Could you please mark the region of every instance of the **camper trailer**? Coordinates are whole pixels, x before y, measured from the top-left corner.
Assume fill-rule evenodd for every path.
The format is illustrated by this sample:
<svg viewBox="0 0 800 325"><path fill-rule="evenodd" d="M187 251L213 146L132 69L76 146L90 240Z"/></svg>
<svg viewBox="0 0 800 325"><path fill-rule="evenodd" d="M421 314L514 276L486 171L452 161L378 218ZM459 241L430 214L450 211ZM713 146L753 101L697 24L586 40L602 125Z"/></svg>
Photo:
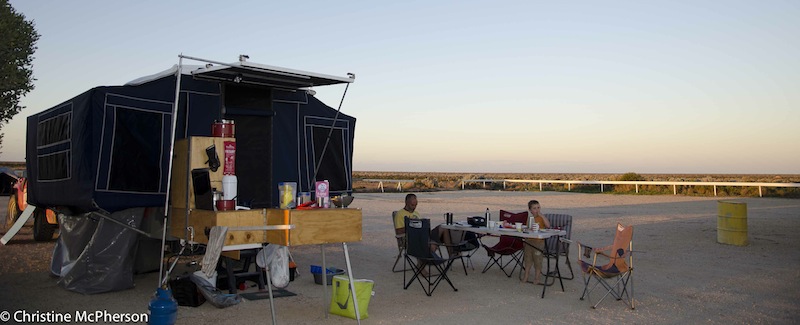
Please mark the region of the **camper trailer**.
<svg viewBox="0 0 800 325"><path fill-rule="evenodd" d="M179 208L197 208L211 197L197 195L197 175L205 175L213 190L222 191L223 170L235 169L236 186L235 206L252 209L273 208L279 205L279 183L295 182L297 192L314 192L316 180L327 180L331 195L352 193L352 162L355 119L325 104L314 96L313 87L352 83L355 75L340 77L248 62L246 56L231 64L180 56L180 62L170 69L134 80L124 85L96 87L28 118L26 147L28 180L28 201L32 206L55 209L64 223L96 215L114 222L103 229L94 224L93 235L77 234L79 246L89 247L91 241L105 242L94 246L120 244L119 255L124 256L136 248L137 234L130 231L130 239L122 240L113 233L144 227L143 218ZM60 250L58 241L51 272L62 277L65 268L83 248L75 246ZM61 236L70 236L69 231L88 231L72 225L61 229ZM169 223L181 223L184 216L169 216ZM183 59L201 61L202 65L184 65ZM87 293L116 290L118 286ZM116 213L124 214L117 220L113 220Z"/></svg>
<svg viewBox="0 0 800 325"><path fill-rule="evenodd" d="M172 142L193 137L211 137L214 121L231 120L235 127L235 170L238 177L238 204L256 208L277 206L279 182L296 181L300 192L313 191L315 178L329 180L331 192L352 192L352 161L355 118L339 112L314 97L310 87L352 82L355 78L330 76L252 63L244 61L228 65L182 66L179 85L177 67L118 86L97 87L42 112L28 117L26 150L29 187L27 200L35 206L65 206L76 212L102 210L113 212L129 208L163 206L168 194ZM174 135L171 126L175 122Z"/></svg>

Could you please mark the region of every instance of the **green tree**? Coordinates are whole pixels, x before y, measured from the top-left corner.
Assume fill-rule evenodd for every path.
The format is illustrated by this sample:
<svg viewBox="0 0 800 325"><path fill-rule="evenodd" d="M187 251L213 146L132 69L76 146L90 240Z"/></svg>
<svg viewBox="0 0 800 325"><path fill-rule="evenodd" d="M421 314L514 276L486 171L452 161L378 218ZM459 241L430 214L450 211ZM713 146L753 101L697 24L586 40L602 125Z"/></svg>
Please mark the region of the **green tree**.
<svg viewBox="0 0 800 325"><path fill-rule="evenodd" d="M35 45L40 36L35 30L33 21L26 21L24 15L17 13L7 0L0 0L0 129L25 107L19 104L20 99L34 88L33 81L34 81L32 67L33 53L37 49ZM0 136L0 148L2 148L2 136Z"/></svg>

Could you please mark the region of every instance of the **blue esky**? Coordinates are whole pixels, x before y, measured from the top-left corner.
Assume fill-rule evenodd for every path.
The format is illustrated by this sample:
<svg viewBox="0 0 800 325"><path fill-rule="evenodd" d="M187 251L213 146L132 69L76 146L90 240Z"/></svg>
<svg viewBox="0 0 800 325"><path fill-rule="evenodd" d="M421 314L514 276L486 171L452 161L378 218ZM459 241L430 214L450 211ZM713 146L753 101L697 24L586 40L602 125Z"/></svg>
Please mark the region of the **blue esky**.
<svg viewBox="0 0 800 325"><path fill-rule="evenodd" d="M181 54L230 63L246 53L252 62L335 75L356 74L341 111L357 118L354 169L360 171L646 173L800 173L800 10L799 1L681 1L659 2L538 1L310 1L298 2L232 1L11 1L13 7L33 22L41 35L33 64L36 88L21 101L27 107L1 130L5 133L0 161L24 161L25 118L96 86L116 85L172 67ZM318 97L336 109L345 86L317 87Z"/></svg>

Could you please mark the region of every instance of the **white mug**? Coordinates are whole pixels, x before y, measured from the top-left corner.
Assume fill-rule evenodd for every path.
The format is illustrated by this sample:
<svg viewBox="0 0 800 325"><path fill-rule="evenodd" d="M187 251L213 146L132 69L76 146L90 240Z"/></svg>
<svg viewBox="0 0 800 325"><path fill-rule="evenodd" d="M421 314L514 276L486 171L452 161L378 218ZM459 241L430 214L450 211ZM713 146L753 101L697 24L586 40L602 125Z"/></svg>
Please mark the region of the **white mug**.
<svg viewBox="0 0 800 325"><path fill-rule="evenodd" d="M539 231L539 224L537 223L533 223L531 228L534 232Z"/></svg>
<svg viewBox="0 0 800 325"><path fill-rule="evenodd" d="M489 220L491 221L488 221L488 227L491 229L495 229L496 227L496 223L497 222Z"/></svg>

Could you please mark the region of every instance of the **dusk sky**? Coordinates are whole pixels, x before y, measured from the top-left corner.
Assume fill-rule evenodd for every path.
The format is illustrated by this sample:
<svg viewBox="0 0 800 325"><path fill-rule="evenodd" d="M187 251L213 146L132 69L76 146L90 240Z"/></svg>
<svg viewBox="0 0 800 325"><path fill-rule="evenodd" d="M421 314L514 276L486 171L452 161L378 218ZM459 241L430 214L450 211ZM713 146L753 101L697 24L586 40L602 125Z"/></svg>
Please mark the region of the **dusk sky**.
<svg viewBox="0 0 800 325"><path fill-rule="evenodd" d="M1 161L24 161L25 118L97 86L121 85L136 78L165 70L178 63L178 54L234 63L240 54L248 54L251 62L340 76L357 75L344 100L342 112L357 118L353 166L356 171L500 172L541 173L695 173L800 174L800 1L679 1L657 2L611 1L319 1L288 2L244 1L100 1L10 0L15 10L34 22L40 36L33 65L36 88L21 101L27 107L5 126ZM336 109L345 85L314 88L319 98Z"/></svg>

